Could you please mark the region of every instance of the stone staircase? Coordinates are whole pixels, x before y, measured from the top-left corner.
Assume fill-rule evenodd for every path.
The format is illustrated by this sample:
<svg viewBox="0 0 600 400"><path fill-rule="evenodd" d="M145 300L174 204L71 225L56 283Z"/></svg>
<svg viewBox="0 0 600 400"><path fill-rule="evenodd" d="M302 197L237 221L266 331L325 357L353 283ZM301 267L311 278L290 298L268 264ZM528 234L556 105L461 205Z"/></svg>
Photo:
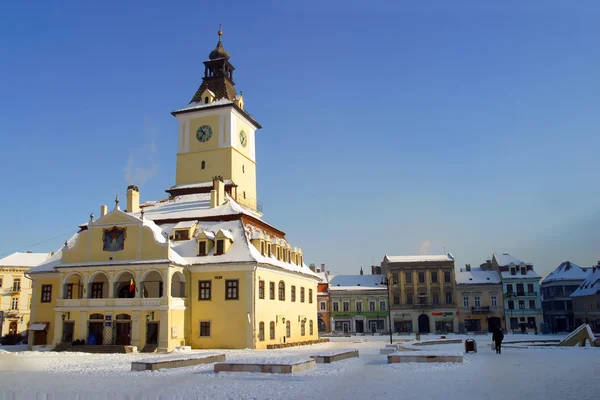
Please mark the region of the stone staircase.
<svg viewBox="0 0 600 400"><path fill-rule="evenodd" d="M69 343L62 343L55 348L55 351L76 352L92 353L99 354L103 354L126 353L125 346L121 345L76 345L74 346Z"/></svg>
<svg viewBox="0 0 600 400"><path fill-rule="evenodd" d="M157 344L149 344L142 348L140 352L143 353L153 353L157 352L158 346Z"/></svg>

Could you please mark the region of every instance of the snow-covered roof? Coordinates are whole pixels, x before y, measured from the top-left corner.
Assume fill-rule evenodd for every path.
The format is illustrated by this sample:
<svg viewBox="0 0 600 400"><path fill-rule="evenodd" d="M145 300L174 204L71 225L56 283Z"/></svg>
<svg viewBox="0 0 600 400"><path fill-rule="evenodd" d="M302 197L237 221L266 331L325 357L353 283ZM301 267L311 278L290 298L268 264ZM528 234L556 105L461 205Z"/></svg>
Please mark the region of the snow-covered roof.
<svg viewBox="0 0 600 400"><path fill-rule="evenodd" d="M51 257L51 253L37 253L19 252L15 252L1 259L0 260L0 267L34 267L40 264L45 261L50 257Z"/></svg>
<svg viewBox="0 0 600 400"><path fill-rule="evenodd" d="M329 286L330 291L346 291L369 290L387 290L387 287L381 283L385 276L386 275L337 275L333 277L330 277Z"/></svg>
<svg viewBox="0 0 600 400"><path fill-rule="evenodd" d="M527 270L525 275L521 274L521 272L517 271L516 275L511 275L510 271L502 272L501 271L501 275L502 279L538 279L538 280L542 277L536 273L532 270Z"/></svg>
<svg viewBox="0 0 600 400"><path fill-rule="evenodd" d="M229 229L222 229L218 231L224 236L232 241L234 241L234 237L232 233Z"/></svg>
<svg viewBox="0 0 600 400"><path fill-rule="evenodd" d="M209 108L222 105L232 104L234 103L226 98L222 98L211 103L202 104L201 102L193 102L182 108L173 111L173 113L177 113L185 111L197 110L207 108Z"/></svg>
<svg viewBox="0 0 600 400"><path fill-rule="evenodd" d="M569 261L566 261L562 263L542 281L542 284L551 282L555 281L574 280L585 280L590 272L589 270L585 270L579 266Z"/></svg>
<svg viewBox="0 0 600 400"><path fill-rule="evenodd" d="M176 185L171 187L166 190L168 192L176 190L202 188L213 187L213 183L214 182L210 181L208 182L194 183L190 184ZM228 179L229 180L224 180L224 186L235 185L233 181Z"/></svg>
<svg viewBox="0 0 600 400"><path fill-rule="evenodd" d="M408 256L390 256L386 255L385 258L389 262L431 262L450 261L454 261L453 255L449 253L444 255L430 255Z"/></svg>
<svg viewBox="0 0 600 400"><path fill-rule="evenodd" d="M315 272L315 273L321 280L321 282L325 283L329 283L329 279L330 277L328 273L326 272Z"/></svg>
<svg viewBox="0 0 600 400"><path fill-rule="evenodd" d="M526 262L523 261L507 253L502 253L504 254L498 255L494 254L493 256L496 260L499 266L503 267L513 265L517 266L523 264L523 263L527 265L533 265L532 263Z"/></svg>
<svg viewBox="0 0 600 400"><path fill-rule="evenodd" d="M471 268L471 271L466 271L466 269L462 269L455 273L456 284L500 284L501 282L500 276L499 276L497 271L493 270L486 271L479 268Z"/></svg>
<svg viewBox="0 0 600 400"><path fill-rule="evenodd" d="M181 221L174 225L173 229L188 229L196 225L198 221L196 220L192 220L188 221Z"/></svg>
<svg viewBox="0 0 600 400"><path fill-rule="evenodd" d="M572 297L586 296L593 295L600 293L600 268L591 268L586 278L579 288L572 293L571 296Z"/></svg>
<svg viewBox="0 0 600 400"><path fill-rule="evenodd" d="M141 206L144 212L144 217L151 220L164 220L169 219L173 220L192 219L239 214L244 214L259 218L259 215L243 207L233 200L230 196L226 196L227 200L224 204L213 208L210 207L210 193L196 193L172 197L158 201L145 202ZM141 214L140 212L130 213L138 218Z"/></svg>

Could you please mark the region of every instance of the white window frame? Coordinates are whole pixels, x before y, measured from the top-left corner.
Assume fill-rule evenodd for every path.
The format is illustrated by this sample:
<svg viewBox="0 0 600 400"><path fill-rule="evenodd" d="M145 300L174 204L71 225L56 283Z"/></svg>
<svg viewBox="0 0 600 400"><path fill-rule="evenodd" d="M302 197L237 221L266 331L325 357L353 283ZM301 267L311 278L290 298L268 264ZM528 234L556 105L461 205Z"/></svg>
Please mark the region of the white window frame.
<svg viewBox="0 0 600 400"><path fill-rule="evenodd" d="M380 300L379 303L380 311L386 311L387 307L386 306L386 301L384 300ZM383 304L383 308L382 306Z"/></svg>
<svg viewBox="0 0 600 400"><path fill-rule="evenodd" d="M362 301L358 300L360 301L356 301L355 304L356 312L362 312L363 310L362 305Z"/></svg>
<svg viewBox="0 0 600 400"><path fill-rule="evenodd" d="M474 296L474 306L477 307L481 307L481 297L479 296Z"/></svg>
<svg viewBox="0 0 600 400"><path fill-rule="evenodd" d="M370 300L372 301L369 301L369 311L371 312L376 311L376 305L374 300Z"/></svg>
<svg viewBox="0 0 600 400"><path fill-rule="evenodd" d="M497 305L497 296L493 295L491 295L491 306L496 307Z"/></svg>
<svg viewBox="0 0 600 400"><path fill-rule="evenodd" d="M336 301L334 302L333 303L333 312L339 312L340 308L339 303L340 302Z"/></svg>
<svg viewBox="0 0 600 400"><path fill-rule="evenodd" d="M345 312L349 312L350 310L350 302L348 301L343 301L342 304L342 311Z"/></svg>
<svg viewBox="0 0 600 400"><path fill-rule="evenodd" d="M324 301L320 301L320 311L326 311L326 302Z"/></svg>
<svg viewBox="0 0 600 400"><path fill-rule="evenodd" d="M468 308L469 306L469 297L467 296L463 296L463 307Z"/></svg>

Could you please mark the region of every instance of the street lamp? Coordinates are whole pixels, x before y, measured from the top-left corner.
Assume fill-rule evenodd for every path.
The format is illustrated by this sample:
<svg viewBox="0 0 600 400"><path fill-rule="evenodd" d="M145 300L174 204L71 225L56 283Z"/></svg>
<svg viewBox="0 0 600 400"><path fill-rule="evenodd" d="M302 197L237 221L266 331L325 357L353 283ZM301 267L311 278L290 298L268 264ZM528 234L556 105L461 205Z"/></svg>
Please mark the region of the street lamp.
<svg viewBox="0 0 600 400"><path fill-rule="evenodd" d="M392 330L391 315L391 302L390 297L391 289L391 285L395 284L399 283L398 282L386 276L386 277L382 279L381 284L386 286L387 288L388 306L388 326L390 338L390 344L393 344L393 340L392 336L393 332Z"/></svg>

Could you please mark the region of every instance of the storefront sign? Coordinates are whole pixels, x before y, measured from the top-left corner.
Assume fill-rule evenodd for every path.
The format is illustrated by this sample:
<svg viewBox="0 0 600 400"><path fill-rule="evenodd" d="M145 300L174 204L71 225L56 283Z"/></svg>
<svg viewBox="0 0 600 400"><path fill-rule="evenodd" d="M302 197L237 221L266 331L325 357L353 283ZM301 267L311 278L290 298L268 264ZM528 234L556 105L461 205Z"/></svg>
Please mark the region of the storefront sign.
<svg viewBox="0 0 600 400"><path fill-rule="evenodd" d="M432 312L432 314L431 312L432 316L442 316L445 314L441 312Z"/></svg>

